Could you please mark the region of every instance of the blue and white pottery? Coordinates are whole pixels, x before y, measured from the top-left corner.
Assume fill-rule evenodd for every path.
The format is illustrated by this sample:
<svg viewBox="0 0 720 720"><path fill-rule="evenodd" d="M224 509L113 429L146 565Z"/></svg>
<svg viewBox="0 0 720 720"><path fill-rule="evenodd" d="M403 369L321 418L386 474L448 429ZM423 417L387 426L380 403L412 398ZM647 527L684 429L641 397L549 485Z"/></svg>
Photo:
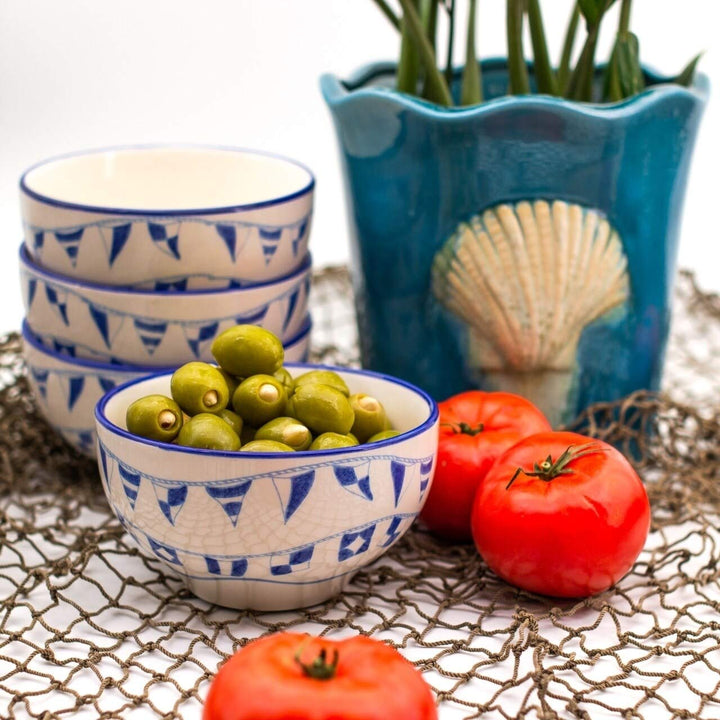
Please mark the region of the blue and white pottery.
<svg viewBox="0 0 720 720"><path fill-rule="evenodd" d="M433 475L437 445L438 413L436 403L423 391L399 380L369 372L331 368L340 373L352 391L369 393L382 401L394 426L403 433L389 440L342 449L285 453L250 453L201 450L145 440L129 434L125 428L126 409L132 401L150 393L168 393L170 374L161 374L119 387L107 394L97 405L98 464L108 502L124 527L146 553L177 573L196 596L223 606L271 611L303 607L321 602L343 591L355 572L380 556L406 532L424 504ZM292 375L320 366L288 365Z"/></svg>
<svg viewBox="0 0 720 720"><path fill-rule="evenodd" d="M21 289L27 318L31 328L44 344L70 355L105 362L168 367L193 360L212 361L210 347L215 337L230 326L246 323L261 326L274 333L284 342L297 336L306 320L311 279L311 259L308 255L301 267L283 278L250 286L210 290L134 290L90 283L62 276L34 264L25 245L20 248Z"/></svg>
<svg viewBox="0 0 720 720"><path fill-rule="evenodd" d="M508 96L505 61L493 60L482 63L485 102L475 107L446 109L392 90L395 66L387 63L367 66L345 82L327 74L320 83L336 125L348 192L353 269L363 366L404 378L427 389L437 400L472 387L516 391L537 402L555 425L566 422L591 403L614 400L636 390L659 388L668 329L682 205L693 146L708 92L707 78L699 74L689 90L647 71L648 88L631 99L612 104L579 103L542 95Z"/></svg>
<svg viewBox="0 0 720 720"><path fill-rule="evenodd" d="M296 335L283 342L284 350L284 361L288 363L298 363L307 362L309 355L311 341L312 323L311 315L308 312L301 328Z"/></svg>
<svg viewBox="0 0 720 720"><path fill-rule="evenodd" d="M23 352L30 388L39 411L54 431L81 453L95 458L96 448L94 407L104 393L125 382L141 378L158 371L158 368L100 363L71 357L43 346L33 334L26 321L22 327Z"/></svg>
<svg viewBox="0 0 720 720"><path fill-rule="evenodd" d="M238 148L158 145L91 150L46 160L25 171L20 181L21 206L26 244L32 257L42 266L66 276L108 285L151 287L155 285L197 288L223 287L231 283L253 283L282 277L296 270L306 259L313 208L314 177L308 169L291 159Z"/></svg>

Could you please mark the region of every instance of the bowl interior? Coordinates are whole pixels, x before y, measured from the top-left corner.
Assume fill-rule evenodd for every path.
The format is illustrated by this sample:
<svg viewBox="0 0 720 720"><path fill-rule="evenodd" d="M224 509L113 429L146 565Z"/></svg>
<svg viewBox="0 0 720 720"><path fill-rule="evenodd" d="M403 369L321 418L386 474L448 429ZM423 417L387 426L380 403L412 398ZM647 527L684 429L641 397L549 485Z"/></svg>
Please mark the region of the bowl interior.
<svg viewBox="0 0 720 720"><path fill-rule="evenodd" d="M402 381L378 374L328 366L289 363L285 366L294 377L310 369L326 367L337 372L343 377L352 393L360 392L372 395L382 402L394 428L404 433L432 424L437 414L437 409L433 400L421 390ZM146 395L156 393L168 395L170 391L170 378L172 373L166 372L125 384L108 393L98 404L97 415L102 423L123 434L127 434L125 419L126 410L130 403ZM139 442L153 445L158 443L135 437ZM383 442L398 442L403 438L399 436ZM192 449L175 446L177 450L197 452ZM347 451L352 452L356 448L350 447L335 452ZM227 454L219 451L216 454Z"/></svg>
<svg viewBox="0 0 720 720"><path fill-rule="evenodd" d="M245 150L201 147L140 147L110 149L73 155L50 160L33 167L23 176L22 187L41 200L93 208L150 211L174 211L228 208L257 205L288 198L310 189L313 184L312 175L305 167L289 159Z"/></svg>

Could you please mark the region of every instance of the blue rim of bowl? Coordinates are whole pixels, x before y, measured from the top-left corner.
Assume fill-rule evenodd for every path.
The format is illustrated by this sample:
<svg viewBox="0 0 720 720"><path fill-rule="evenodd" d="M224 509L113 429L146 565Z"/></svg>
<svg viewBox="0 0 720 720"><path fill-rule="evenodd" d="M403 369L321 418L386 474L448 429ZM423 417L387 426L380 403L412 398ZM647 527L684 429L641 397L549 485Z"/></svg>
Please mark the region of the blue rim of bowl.
<svg viewBox="0 0 720 720"><path fill-rule="evenodd" d="M112 294L129 294L135 296L190 296L248 292L289 281L299 277L312 270L312 255L308 252L305 256L302 263L298 268L287 274L278 278L241 286L236 288L204 288L184 290L161 290L143 289L109 285L81 280L58 273L41 266L34 260L25 242L20 245L18 253L21 268L43 279L58 283L68 287L84 288Z"/></svg>
<svg viewBox="0 0 720 720"><path fill-rule="evenodd" d="M153 373L152 375L127 381L106 392L97 402L94 411L95 421L110 433L141 444L163 450L189 454L197 454L204 457L243 458L242 452L237 451L224 451L185 447L151 440L137 436L111 423L105 416L105 406L115 395L136 384L171 374L167 371ZM439 417L438 405L429 394L420 388L399 378L369 370L310 363L288 363L284 367L301 370L320 369L371 377L404 387L422 398L427 404L430 416L418 426L396 436L367 445L372 448L388 447L416 436L431 428ZM298 455L313 457L331 454L332 456L357 453L364 445L322 450L313 450L297 451ZM249 459L263 458L278 459L278 453L255 452L246 456Z"/></svg>
<svg viewBox="0 0 720 720"><path fill-rule="evenodd" d="M44 159L27 168L20 177L19 185L21 192L34 199L55 207L90 212L120 215L162 216L169 215L181 217L197 215L210 215L258 209L288 202L311 192L315 185L315 177L311 170L303 163L283 155L262 151L230 146L183 143L169 143L167 144L146 144L111 146L71 152ZM166 150L207 150L240 153L275 159L296 166L308 174L309 180L305 186L298 190L283 196L258 202L217 207L184 209L156 209L118 208L65 201L57 199L31 189L27 183L28 176L34 171L42 167L79 157L115 152Z"/></svg>
<svg viewBox="0 0 720 720"><path fill-rule="evenodd" d="M143 373L143 378L135 378L140 380L149 375L156 374L163 374L176 368L168 366L164 367L102 362L86 358L72 356L53 350L42 343L38 338L26 319L23 319L21 329L22 339L40 353L69 365L97 370L106 371Z"/></svg>

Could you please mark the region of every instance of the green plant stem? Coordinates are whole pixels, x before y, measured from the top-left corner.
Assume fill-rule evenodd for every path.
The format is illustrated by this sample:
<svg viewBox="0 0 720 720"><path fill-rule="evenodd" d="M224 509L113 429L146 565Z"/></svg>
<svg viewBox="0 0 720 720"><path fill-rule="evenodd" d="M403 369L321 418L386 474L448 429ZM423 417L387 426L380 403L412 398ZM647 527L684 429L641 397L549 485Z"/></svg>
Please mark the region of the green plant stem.
<svg viewBox="0 0 720 720"><path fill-rule="evenodd" d="M592 90L594 74L594 62L599 30L599 23L588 28L588 32L587 37L577 64L571 76L567 89L566 96L571 99L582 101L592 101Z"/></svg>
<svg viewBox="0 0 720 720"><path fill-rule="evenodd" d="M482 90L481 71L477 56L475 41L476 11L476 0L469 0L467 32L465 63L462 76L461 95L461 105L473 105L482 102Z"/></svg>
<svg viewBox="0 0 720 720"><path fill-rule="evenodd" d="M452 99L448 86L436 63L435 54L429 41L423 31L422 22L417 11L411 0L400 0L403 10L403 24L407 27L409 35L414 43L428 79L428 86L440 105L452 106Z"/></svg>
<svg viewBox="0 0 720 720"><path fill-rule="evenodd" d="M426 36L431 45L436 56L437 15L438 11L439 0L422 0L422 21ZM440 100L435 96L427 75L425 73L423 85L422 97L435 102Z"/></svg>
<svg viewBox="0 0 720 720"><path fill-rule="evenodd" d="M632 0L622 0L619 23L619 34L630 32L629 31Z"/></svg>
<svg viewBox="0 0 720 720"><path fill-rule="evenodd" d="M407 93L413 95L417 94L418 88L420 65L417 47L413 33L411 29L405 13L401 22L401 42L400 57L398 65L396 85L398 91ZM418 0L409 0L414 4Z"/></svg>
<svg viewBox="0 0 720 720"><path fill-rule="evenodd" d="M455 0L449 0L449 4L447 5L448 19L447 50L446 61L444 75L447 85L451 88L453 80L453 55L454 45L455 13Z"/></svg>
<svg viewBox="0 0 720 720"><path fill-rule="evenodd" d="M551 95L558 95L558 83L550 61L546 40L539 0L527 0L528 19L533 47L535 75L539 92Z"/></svg>
<svg viewBox="0 0 720 720"><path fill-rule="evenodd" d="M523 22L525 7L525 0L507 0L507 14L506 18L507 26L508 61L509 79L509 93L514 94L528 94L530 90L527 68L524 56L522 35L523 31Z"/></svg>
<svg viewBox="0 0 720 720"><path fill-rule="evenodd" d="M580 10L576 2L568 24L557 75L558 87L560 94L565 94L570 74L570 66L580 18Z"/></svg>
<svg viewBox="0 0 720 720"><path fill-rule="evenodd" d="M388 4L383 0L374 0L375 3L395 28L399 31L401 27L400 19Z"/></svg>

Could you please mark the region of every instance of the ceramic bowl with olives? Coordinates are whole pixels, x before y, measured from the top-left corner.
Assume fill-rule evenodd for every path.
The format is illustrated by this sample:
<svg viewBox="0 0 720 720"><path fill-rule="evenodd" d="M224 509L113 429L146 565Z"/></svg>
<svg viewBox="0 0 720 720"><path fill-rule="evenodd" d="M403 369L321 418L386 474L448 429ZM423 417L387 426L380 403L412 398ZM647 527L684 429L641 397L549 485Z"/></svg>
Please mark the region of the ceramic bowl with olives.
<svg viewBox="0 0 720 720"><path fill-rule="evenodd" d="M121 522L145 552L160 559L183 578L192 592L211 602L230 607L278 610L310 606L341 592L356 571L381 555L407 531L423 505L432 480L437 446L438 405L423 391L399 379L364 370L286 362L278 339L253 326L241 325L226 331L213 342L214 363L194 362L114 388L102 398L95 409L99 467L108 501Z"/></svg>

